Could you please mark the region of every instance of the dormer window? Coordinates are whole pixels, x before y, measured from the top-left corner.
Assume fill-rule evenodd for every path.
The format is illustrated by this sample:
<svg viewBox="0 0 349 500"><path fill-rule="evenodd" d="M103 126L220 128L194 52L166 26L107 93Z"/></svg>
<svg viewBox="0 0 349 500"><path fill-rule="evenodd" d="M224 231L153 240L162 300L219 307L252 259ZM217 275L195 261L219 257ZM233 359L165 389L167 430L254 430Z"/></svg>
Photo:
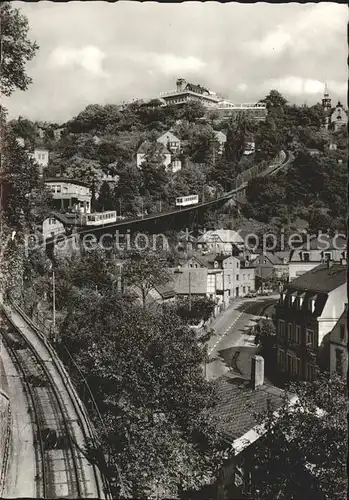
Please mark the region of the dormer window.
<svg viewBox="0 0 349 500"><path fill-rule="evenodd" d="M299 307L301 308L303 304L304 298L304 296L300 296L299 299Z"/></svg>
<svg viewBox="0 0 349 500"><path fill-rule="evenodd" d="M296 294L292 294L291 297L291 302L293 306L294 303L296 298Z"/></svg>

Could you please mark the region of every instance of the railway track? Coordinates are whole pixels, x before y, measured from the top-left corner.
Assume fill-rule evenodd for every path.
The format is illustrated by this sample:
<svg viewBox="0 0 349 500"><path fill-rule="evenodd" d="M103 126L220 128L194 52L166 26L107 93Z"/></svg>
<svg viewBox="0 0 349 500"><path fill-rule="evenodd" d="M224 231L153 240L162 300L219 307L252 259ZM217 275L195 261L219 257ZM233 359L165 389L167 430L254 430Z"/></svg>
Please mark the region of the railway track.
<svg viewBox="0 0 349 500"><path fill-rule="evenodd" d="M95 464L89 463L81 446L81 440L79 445L76 438L77 425L85 440L89 438L84 430L84 423L80 421L79 412L75 413L73 418L67 407L67 403L53 376L52 367L55 363L54 357L41 338L36 339L41 345L40 353L13 320L8 310L2 309L2 313L5 320L5 327L3 331L3 342L18 371L22 380L33 425L36 466L36 498L107 498L104 490L106 485ZM66 386L63 376L61 382ZM73 408L76 403L71 401ZM67 389L66 394L71 392Z"/></svg>

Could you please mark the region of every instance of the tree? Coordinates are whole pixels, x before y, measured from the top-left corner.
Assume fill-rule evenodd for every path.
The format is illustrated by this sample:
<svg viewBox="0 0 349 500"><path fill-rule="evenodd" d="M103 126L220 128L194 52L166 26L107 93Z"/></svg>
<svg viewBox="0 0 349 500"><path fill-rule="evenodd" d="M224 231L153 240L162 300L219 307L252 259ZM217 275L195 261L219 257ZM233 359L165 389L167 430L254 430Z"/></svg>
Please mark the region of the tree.
<svg viewBox="0 0 349 500"><path fill-rule="evenodd" d="M255 127L253 123L246 113L240 112L231 117L228 123L227 134L227 140L225 144L224 156L227 161L235 164L239 163L246 148L246 144L250 139Z"/></svg>
<svg viewBox="0 0 349 500"><path fill-rule="evenodd" d="M280 108L284 108L287 104L287 100L283 97L281 93L274 89L272 89L266 97L259 102L264 103L265 103L269 112L271 109Z"/></svg>
<svg viewBox="0 0 349 500"><path fill-rule="evenodd" d="M120 172L120 179L114 190L114 198L116 201L116 206L123 216L128 215L137 215L139 212L139 200L140 194L139 187L141 184L142 180L140 171L133 164L127 164L122 172Z"/></svg>
<svg viewBox="0 0 349 500"><path fill-rule="evenodd" d="M162 146L158 143L152 143L146 154L141 166L143 181L143 195L157 196L161 195L164 191L165 186L168 180L164 164L165 156L162 150Z"/></svg>
<svg viewBox="0 0 349 500"><path fill-rule="evenodd" d="M2 157L2 163L1 167L2 173L1 187L2 203L2 216L10 228L23 231L25 227L31 227L35 221L33 217L33 212L48 212L50 208L49 204L52 196L48 194L43 181L40 177L38 168L34 162L30 159L25 151L17 142L15 137L11 131L5 126L2 132L2 143L1 147Z"/></svg>
<svg viewBox="0 0 349 500"><path fill-rule="evenodd" d="M267 434L258 441L258 446L251 447L251 453L246 457L245 464L252 471L250 492L244 498L257 498L263 500L282 498L298 499L303 498L328 500L345 498L347 489L347 421L348 405L346 383L336 375L323 374L311 383L304 382L292 385L277 416L271 408L264 414L257 415L257 422L265 422ZM290 394L298 398L294 405L290 405L286 398Z"/></svg>
<svg viewBox="0 0 349 500"><path fill-rule="evenodd" d="M124 264L122 273L124 282L127 287L133 287L140 292L143 308L145 308L148 294L157 285L162 285L167 284L172 277L166 267L166 257L161 257L158 252L151 250L147 250L143 252L139 251L130 252L127 259Z"/></svg>
<svg viewBox="0 0 349 500"><path fill-rule="evenodd" d="M188 298L182 299L178 299L176 303L176 311L179 316L183 319L189 323L198 323L201 321L207 322L214 312L215 307L215 303L212 299L205 297L196 297L191 300L191 306L189 309L189 302Z"/></svg>
<svg viewBox="0 0 349 500"><path fill-rule="evenodd" d="M109 185L108 182L103 182L100 189L99 194L98 201L103 211L111 210L115 209L115 201L113 198L111 190Z"/></svg>
<svg viewBox="0 0 349 500"><path fill-rule="evenodd" d="M33 80L26 74L25 67L26 63L34 57L37 50L39 48L36 42L31 42L27 37L29 30L28 20L18 9L14 9L9 2L3 2L0 7L0 23L1 53L1 66L0 85L1 93L9 97L16 88L25 91Z"/></svg>
<svg viewBox="0 0 349 500"><path fill-rule="evenodd" d="M78 306L70 310L62 327L62 342L73 355L92 389L104 422L103 428L96 417L95 422L104 453L109 455L108 474L113 490L113 498L178 498L181 491L199 488L214 481L223 456L223 445L220 441L214 423L207 415L206 411L215 400L215 387L204 379L202 368L206 355L206 349L198 344L195 333L185 326L176 313L170 310L155 313L135 306L114 294L109 294L89 301L83 300Z"/></svg>
<svg viewBox="0 0 349 500"><path fill-rule="evenodd" d="M282 202L285 198L286 192L286 188L280 177L263 177L261 178L255 178L250 181L249 182L246 189L246 197L248 202L244 209L244 213L257 219L263 222L268 222L273 216L277 216Z"/></svg>

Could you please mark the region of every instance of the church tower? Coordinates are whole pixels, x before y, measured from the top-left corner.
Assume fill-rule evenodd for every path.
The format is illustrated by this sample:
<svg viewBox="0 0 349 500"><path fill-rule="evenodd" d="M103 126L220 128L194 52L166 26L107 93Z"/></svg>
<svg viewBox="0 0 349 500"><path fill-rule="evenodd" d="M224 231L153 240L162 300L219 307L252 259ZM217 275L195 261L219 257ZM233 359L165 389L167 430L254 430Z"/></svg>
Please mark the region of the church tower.
<svg viewBox="0 0 349 500"><path fill-rule="evenodd" d="M330 112L331 108L331 99L328 92L327 84L325 84L324 96L322 99L322 105L325 112L325 113Z"/></svg>

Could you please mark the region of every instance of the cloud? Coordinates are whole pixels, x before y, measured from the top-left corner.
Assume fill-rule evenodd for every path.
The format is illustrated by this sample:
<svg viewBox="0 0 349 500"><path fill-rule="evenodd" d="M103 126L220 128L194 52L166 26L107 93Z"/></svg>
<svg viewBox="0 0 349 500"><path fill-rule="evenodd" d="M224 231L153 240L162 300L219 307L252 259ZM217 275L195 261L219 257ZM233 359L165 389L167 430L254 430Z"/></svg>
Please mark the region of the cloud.
<svg viewBox="0 0 349 500"><path fill-rule="evenodd" d="M314 5L309 4L300 9L296 16L285 16L285 21L275 27L271 27L267 32L262 34L257 38L250 40L245 43L246 51L260 58L266 58L280 56L289 52L300 55L306 51L311 51L315 52L323 49L331 43L331 38L335 33L342 32L347 22L346 17L341 6L331 3L326 2Z"/></svg>
<svg viewBox="0 0 349 500"><path fill-rule="evenodd" d="M295 96L308 95L317 95L324 92L324 82L313 79L305 79L299 76L286 76L281 78L266 80L263 84L264 91L267 92L271 89L275 89L282 93ZM329 81L328 86L331 91L340 94L345 92L346 84L344 83L333 81Z"/></svg>
<svg viewBox="0 0 349 500"><path fill-rule="evenodd" d="M174 54L152 54L150 57L159 70L166 74L171 75L176 75L181 72L197 72L205 67L206 63L195 57L191 56L185 57L181 57Z"/></svg>
<svg viewBox="0 0 349 500"><path fill-rule="evenodd" d="M282 53L287 48L292 44L292 38L291 34L284 30L283 26L278 26L276 29L268 33L260 40L253 40L246 43L247 50L254 54L264 57L276 56Z"/></svg>
<svg viewBox="0 0 349 500"><path fill-rule="evenodd" d="M26 92L16 91L6 102L11 116L21 115L33 119L63 122L80 112L89 103L119 103L137 98L147 99L174 88L176 78L181 77L202 85L236 102L252 102L262 98L274 87L278 88L290 102L302 103L307 95L309 102L318 102L321 98L326 80L333 100L346 100L347 64L347 6L333 3L303 4L293 2L278 4L259 2L253 4L208 2L189 2L166 4L159 2L41 2L37 3L13 2L28 18L30 28L29 37L41 46L35 57L27 66L28 73L34 81Z"/></svg>
<svg viewBox="0 0 349 500"><path fill-rule="evenodd" d="M106 76L102 66L106 56L101 50L93 46L86 46L79 49L68 47L62 47L60 46L53 50L50 55L49 60L51 67L60 69L63 68L71 69L75 67L80 67L92 75L101 76Z"/></svg>

